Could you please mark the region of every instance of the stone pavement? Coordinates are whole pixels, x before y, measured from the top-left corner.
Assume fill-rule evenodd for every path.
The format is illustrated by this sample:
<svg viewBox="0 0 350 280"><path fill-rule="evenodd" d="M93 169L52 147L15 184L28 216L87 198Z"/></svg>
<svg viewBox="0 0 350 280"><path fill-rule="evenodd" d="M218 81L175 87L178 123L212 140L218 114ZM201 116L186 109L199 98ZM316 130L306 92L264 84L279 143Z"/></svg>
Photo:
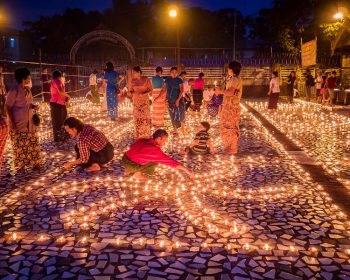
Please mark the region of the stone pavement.
<svg viewBox="0 0 350 280"><path fill-rule="evenodd" d="M46 163L43 170L27 174L0 177L6 185L1 189L0 206L0 279L242 279L350 279L350 255L349 224L343 212L332 201L330 197L295 161L261 124L249 113L244 111L242 115L239 153L236 157L221 155L217 120L213 120L212 136L219 151L215 156L182 157L177 154L193 138L199 119L192 117L188 120L188 133L187 137L171 138L165 150L196 172L196 179L190 180L185 174L160 167L156 176L144 183L121 177L122 169L118 161L128 145L132 143L133 129L130 106L125 105L122 111L122 118L117 124L103 120L104 114L82 100L76 100L69 115L78 116L106 132L117 150L115 160L99 173L91 176L79 170L65 171L61 169L62 164L72 156L73 140L61 146L50 143L49 120L43 125L42 141L46 156Z"/></svg>

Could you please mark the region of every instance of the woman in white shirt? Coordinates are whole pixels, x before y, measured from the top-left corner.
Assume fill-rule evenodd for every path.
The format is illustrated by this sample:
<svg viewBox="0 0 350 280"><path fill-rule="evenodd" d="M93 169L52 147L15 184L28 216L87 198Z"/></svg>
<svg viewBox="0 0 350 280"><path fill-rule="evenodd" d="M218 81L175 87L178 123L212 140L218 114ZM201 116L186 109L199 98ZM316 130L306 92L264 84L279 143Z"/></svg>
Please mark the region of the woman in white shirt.
<svg viewBox="0 0 350 280"><path fill-rule="evenodd" d="M272 74L272 78L270 82L270 88L268 93L269 97L268 109L272 111L270 112L275 112L277 109L277 105L279 97L280 91L280 86L279 82L278 73L279 72L275 71Z"/></svg>
<svg viewBox="0 0 350 280"><path fill-rule="evenodd" d="M321 93L322 84L323 80L322 75L322 71L318 71L317 76L315 80L316 89L316 93L317 103L320 103L321 105L323 97Z"/></svg>

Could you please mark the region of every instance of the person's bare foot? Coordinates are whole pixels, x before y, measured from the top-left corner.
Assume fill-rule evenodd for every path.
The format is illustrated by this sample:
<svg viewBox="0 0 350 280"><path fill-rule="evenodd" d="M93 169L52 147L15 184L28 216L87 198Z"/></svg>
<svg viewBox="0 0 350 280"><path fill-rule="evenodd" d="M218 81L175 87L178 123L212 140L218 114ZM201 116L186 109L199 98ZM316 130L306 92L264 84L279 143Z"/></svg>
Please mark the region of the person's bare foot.
<svg viewBox="0 0 350 280"><path fill-rule="evenodd" d="M133 174L132 178L135 179L142 180L146 180L147 178L147 176L142 174L143 173L137 172L134 174Z"/></svg>
<svg viewBox="0 0 350 280"><path fill-rule="evenodd" d="M96 163L93 164L89 167L85 168L84 171L89 172L91 172L100 171L101 169L100 165Z"/></svg>

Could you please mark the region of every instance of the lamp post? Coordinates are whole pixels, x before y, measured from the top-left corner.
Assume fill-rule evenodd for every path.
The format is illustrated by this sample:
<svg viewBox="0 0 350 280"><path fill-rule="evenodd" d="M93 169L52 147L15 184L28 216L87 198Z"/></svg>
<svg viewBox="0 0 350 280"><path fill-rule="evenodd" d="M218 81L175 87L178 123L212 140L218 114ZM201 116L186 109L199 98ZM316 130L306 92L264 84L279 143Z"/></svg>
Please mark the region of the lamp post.
<svg viewBox="0 0 350 280"><path fill-rule="evenodd" d="M178 9L176 8L171 8L169 11L169 16L174 19L176 19L176 35L177 39L176 50L176 63L179 69L180 67L180 33L179 26L180 24L178 16Z"/></svg>
<svg viewBox="0 0 350 280"><path fill-rule="evenodd" d="M236 60L236 28L237 14L237 10L235 7L234 19L234 23L233 38L233 60Z"/></svg>

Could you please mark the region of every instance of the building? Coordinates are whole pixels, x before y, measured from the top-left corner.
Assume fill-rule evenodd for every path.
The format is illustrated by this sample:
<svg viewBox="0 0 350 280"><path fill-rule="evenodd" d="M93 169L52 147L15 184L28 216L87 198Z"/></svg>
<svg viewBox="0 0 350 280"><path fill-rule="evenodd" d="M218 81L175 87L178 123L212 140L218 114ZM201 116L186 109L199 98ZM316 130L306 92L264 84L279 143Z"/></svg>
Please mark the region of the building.
<svg viewBox="0 0 350 280"><path fill-rule="evenodd" d="M5 60L19 60L20 58L20 32L17 30L7 27L0 27L0 59Z"/></svg>

